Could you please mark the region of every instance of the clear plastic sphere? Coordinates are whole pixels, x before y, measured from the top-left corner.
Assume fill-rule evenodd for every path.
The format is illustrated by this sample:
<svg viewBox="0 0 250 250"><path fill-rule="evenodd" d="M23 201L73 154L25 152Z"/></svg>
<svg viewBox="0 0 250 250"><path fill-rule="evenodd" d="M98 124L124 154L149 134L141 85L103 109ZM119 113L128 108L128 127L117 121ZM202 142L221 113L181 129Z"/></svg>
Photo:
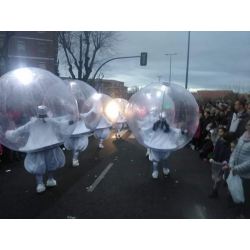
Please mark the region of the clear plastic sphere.
<svg viewBox="0 0 250 250"><path fill-rule="evenodd" d="M101 98L103 109L103 113L105 116L106 117L111 121L110 114L108 111L109 111L108 107L110 107L109 105L112 101L113 99L109 96L105 94L101 93L100 96L101 94Z"/></svg>
<svg viewBox="0 0 250 250"><path fill-rule="evenodd" d="M78 109L74 97L69 91L61 79L48 71L37 68L22 68L7 73L0 78L0 143L13 150L24 152L34 152L59 145L69 138L75 128L78 115Z"/></svg>
<svg viewBox="0 0 250 250"><path fill-rule="evenodd" d="M126 116L127 122L132 132L139 143L148 148L165 151L169 150L171 151L179 149L183 147L191 140L197 129L199 122L199 108L195 99L191 93L184 88L176 84L170 83L162 83L158 83L150 84L133 95L130 99L126 109Z"/></svg>
<svg viewBox="0 0 250 250"><path fill-rule="evenodd" d="M109 103L106 109L112 122L114 123L121 122L121 123L126 122L125 114L126 106L128 103L128 101L124 99L120 98L115 98Z"/></svg>
<svg viewBox="0 0 250 250"><path fill-rule="evenodd" d="M98 125L101 119L102 113L102 108L101 95L97 93L97 91L92 87L88 84L82 81L73 79L67 79L62 81L66 82L65 83L69 88L73 94L75 98L78 105L79 115L79 120L77 124L76 128L72 135L73 136L77 136L81 134L87 133L95 130L95 129Z"/></svg>

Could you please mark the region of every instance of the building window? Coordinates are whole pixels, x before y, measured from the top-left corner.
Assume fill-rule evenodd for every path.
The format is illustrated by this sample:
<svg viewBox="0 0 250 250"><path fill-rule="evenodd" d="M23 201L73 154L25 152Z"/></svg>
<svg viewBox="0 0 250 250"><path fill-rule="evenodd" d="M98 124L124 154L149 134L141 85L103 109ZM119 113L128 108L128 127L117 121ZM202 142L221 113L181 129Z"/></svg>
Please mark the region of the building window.
<svg viewBox="0 0 250 250"><path fill-rule="evenodd" d="M38 43L38 52L43 53L47 52L46 51L46 47L45 43Z"/></svg>
<svg viewBox="0 0 250 250"><path fill-rule="evenodd" d="M26 51L25 45L25 41L17 41L17 50L20 51Z"/></svg>
<svg viewBox="0 0 250 250"><path fill-rule="evenodd" d="M39 62L39 68L47 70L46 69L46 62Z"/></svg>

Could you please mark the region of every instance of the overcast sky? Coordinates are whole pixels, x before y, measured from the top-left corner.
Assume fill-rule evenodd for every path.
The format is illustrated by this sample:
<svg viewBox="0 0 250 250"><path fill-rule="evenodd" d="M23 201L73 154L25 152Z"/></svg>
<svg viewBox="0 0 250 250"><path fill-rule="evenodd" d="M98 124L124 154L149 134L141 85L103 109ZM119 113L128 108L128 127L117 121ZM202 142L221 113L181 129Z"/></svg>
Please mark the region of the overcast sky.
<svg viewBox="0 0 250 250"><path fill-rule="evenodd" d="M165 56L166 53L177 53L177 55L172 57L172 65L171 76L172 82L185 86L186 69L187 59L188 32L135 32L121 32L122 40L117 47L119 56L129 56L140 55L141 52L148 52L148 63L146 67L140 67L139 58L131 59L118 60L108 63L108 67L104 67L102 70L106 79L112 79L124 81L126 86L142 85L143 86L149 84L153 81L158 81L158 76L162 76L162 80L169 80L169 72L170 60L169 56ZM190 45L189 78L188 87L194 89L227 89L231 86L238 84L243 85L250 90L250 32L191 32Z"/></svg>
<svg viewBox="0 0 250 250"><path fill-rule="evenodd" d="M188 32L158 32L154 31L150 32L140 32L135 31L127 32L123 31L121 34L121 41L117 46L117 56L134 56L138 55L142 52L148 52L148 61L147 66L140 66L139 58L116 60L109 63L101 69L104 75L104 79L112 79L126 82L124 85L130 87L135 85L144 86L159 80L158 76L162 76L161 80L169 81L169 72L170 60L169 56L165 56L166 53L177 53L177 55L172 57L172 63L171 78L172 82L185 86L187 58ZM229 87L239 85L250 91L250 32L195 32L191 32L190 45L189 76L188 86L191 90L200 89L229 89Z"/></svg>

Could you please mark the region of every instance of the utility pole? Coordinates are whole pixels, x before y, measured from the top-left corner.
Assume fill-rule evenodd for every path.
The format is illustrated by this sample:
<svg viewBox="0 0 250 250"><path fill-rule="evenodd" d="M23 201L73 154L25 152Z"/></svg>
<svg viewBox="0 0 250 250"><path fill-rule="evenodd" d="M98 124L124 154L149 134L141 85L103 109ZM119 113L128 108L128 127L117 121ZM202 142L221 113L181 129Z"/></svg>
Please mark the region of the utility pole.
<svg viewBox="0 0 250 250"><path fill-rule="evenodd" d="M185 87L187 90L188 82L188 77L189 63L189 57L190 43L190 32L189 30L188 37L188 46L187 59L187 63L186 74L186 78Z"/></svg>
<svg viewBox="0 0 250 250"><path fill-rule="evenodd" d="M170 67L169 80L169 84L171 81L171 61L172 55L177 55L177 53L172 53L170 54L166 54L164 55L169 55L170 57Z"/></svg>
<svg viewBox="0 0 250 250"><path fill-rule="evenodd" d="M160 81L162 77L163 76L157 76L159 79L159 83Z"/></svg>

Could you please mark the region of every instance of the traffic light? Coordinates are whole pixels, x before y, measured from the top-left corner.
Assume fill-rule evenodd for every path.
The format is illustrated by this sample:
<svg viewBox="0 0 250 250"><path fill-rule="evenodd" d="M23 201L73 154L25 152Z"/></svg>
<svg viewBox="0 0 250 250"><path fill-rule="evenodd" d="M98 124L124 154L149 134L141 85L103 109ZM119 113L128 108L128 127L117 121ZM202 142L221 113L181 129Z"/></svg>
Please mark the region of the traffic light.
<svg viewBox="0 0 250 250"><path fill-rule="evenodd" d="M142 66L146 66L147 64L147 53L146 52L142 52L141 54L140 61L140 65Z"/></svg>

